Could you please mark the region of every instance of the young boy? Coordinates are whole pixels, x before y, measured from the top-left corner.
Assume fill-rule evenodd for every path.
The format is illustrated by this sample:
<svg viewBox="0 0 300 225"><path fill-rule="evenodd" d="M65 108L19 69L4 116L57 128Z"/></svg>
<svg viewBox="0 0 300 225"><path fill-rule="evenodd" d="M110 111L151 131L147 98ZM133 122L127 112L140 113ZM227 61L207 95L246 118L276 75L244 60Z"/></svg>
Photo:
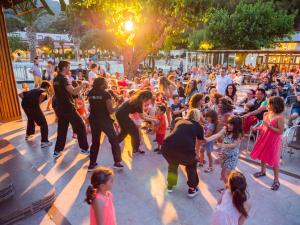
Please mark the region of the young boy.
<svg viewBox="0 0 300 225"><path fill-rule="evenodd" d="M156 140L158 144L158 147L153 151L156 152L159 154L161 154L161 147L163 143L163 142L166 132L167 127L166 122L166 117L165 115L166 111L166 107L163 105L158 105L157 108L156 115L155 117L158 122L158 123L155 128L156 134Z"/></svg>
<svg viewBox="0 0 300 225"><path fill-rule="evenodd" d="M172 116L171 129L173 129L175 125L175 119L181 117L182 117L182 113L185 109L180 102L179 97L178 95L174 95L173 98L173 102L171 106Z"/></svg>

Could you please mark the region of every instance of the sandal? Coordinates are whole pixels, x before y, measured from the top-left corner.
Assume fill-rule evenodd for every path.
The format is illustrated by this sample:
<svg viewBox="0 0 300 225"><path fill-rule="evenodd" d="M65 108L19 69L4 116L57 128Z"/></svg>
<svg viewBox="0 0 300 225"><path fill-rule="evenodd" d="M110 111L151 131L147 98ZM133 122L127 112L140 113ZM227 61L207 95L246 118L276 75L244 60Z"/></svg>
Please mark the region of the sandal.
<svg viewBox="0 0 300 225"><path fill-rule="evenodd" d="M265 172L257 172L252 175L256 178L259 178L267 175L266 174Z"/></svg>
<svg viewBox="0 0 300 225"><path fill-rule="evenodd" d="M225 190L225 188L221 188L217 190L218 192L222 194Z"/></svg>
<svg viewBox="0 0 300 225"><path fill-rule="evenodd" d="M271 190L276 191L279 189L280 185L279 181L274 181L271 187Z"/></svg>
<svg viewBox="0 0 300 225"><path fill-rule="evenodd" d="M204 170L205 173L209 173L213 172L213 167L209 167Z"/></svg>

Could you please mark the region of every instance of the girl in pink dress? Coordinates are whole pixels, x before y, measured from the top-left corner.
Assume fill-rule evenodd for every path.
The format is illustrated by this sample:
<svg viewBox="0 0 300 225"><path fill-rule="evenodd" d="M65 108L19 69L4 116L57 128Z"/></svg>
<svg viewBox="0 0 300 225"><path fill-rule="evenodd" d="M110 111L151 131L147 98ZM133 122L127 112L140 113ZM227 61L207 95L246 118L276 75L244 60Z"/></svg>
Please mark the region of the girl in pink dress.
<svg viewBox="0 0 300 225"><path fill-rule="evenodd" d="M262 177L266 175L266 164L273 167L274 175L274 181L271 187L272 190L278 190L280 185L279 180L279 172L280 150L281 144L282 134L284 130L284 118L281 114L284 110L284 102L282 98L277 96L274 96L269 99L267 107L268 112L264 114L262 126L252 129L260 131L260 135L254 146L254 147L250 155L252 159L257 159L261 160L261 171L254 174L254 177L257 178Z"/></svg>
<svg viewBox="0 0 300 225"><path fill-rule="evenodd" d="M111 192L113 181L113 171L110 169L101 167L94 171L91 177L91 184L88 188L86 192L86 197L85 201L90 205L91 205L90 210L90 225L116 225L115 211L113 201L113 196Z"/></svg>

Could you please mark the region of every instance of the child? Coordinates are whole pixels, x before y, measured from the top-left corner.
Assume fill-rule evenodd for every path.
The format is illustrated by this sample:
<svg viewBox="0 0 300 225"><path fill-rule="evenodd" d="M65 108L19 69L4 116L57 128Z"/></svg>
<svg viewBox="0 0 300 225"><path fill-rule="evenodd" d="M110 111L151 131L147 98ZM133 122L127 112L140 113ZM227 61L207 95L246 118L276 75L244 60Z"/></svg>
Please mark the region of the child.
<svg viewBox="0 0 300 225"><path fill-rule="evenodd" d="M205 114L206 122L204 125L205 136L208 137L212 136L216 131L218 123L218 116L216 111L212 110L208 110ZM210 141L212 142L207 142L200 150L200 159L199 166L203 166L204 162L204 151L206 151L208 159L209 164L207 169L204 170L205 173L211 173L213 170L213 161L211 153L213 151L213 147L214 141Z"/></svg>
<svg viewBox="0 0 300 225"><path fill-rule="evenodd" d="M175 124L175 119L179 117L180 117L184 116L182 114L185 109L182 105L179 99L179 96L178 95L174 95L173 98L173 103L171 105L172 120L171 123L171 131L174 128Z"/></svg>
<svg viewBox="0 0 300 225"><path fill-rule="evenodd" d="M232 171L229 176L227 181L226 188L213 213L212 220L212 225L242 225L245 221L248 216L248 213L250 209L250 206L247 201L247 185L246 180L243 174L237 171Z"/></svg>
<svg viewBox="0 0 300 225"><path fill-rule="evenodd" d="M89 130L89 126L88 128L89 123L87 117L87 113L86 113L84 101L80 93L79 95L73 96L73 97L75 101L75 107L77 111L83 120L86 125L87 129L88 130ZM83 82L79 81L74 81L76 80L72 81L72 85L74 88L81 84ZM78 138L77 137L77 135L74 131L73 136L74 139Z"/></svg>
<svg viewBox="0 0 300 225"><path fill-rule="evenodd" d="M218 133L207 138L206 139L207 142L209 142L217 139L221 137L225 137L223 139L223 143L219 143L217 144L221 149L220 157L221 159L221 180L223 180L225 184L226 184L229 173L233 170L234 170L237 164L240 151L239 147L240 147L241 140L243 135L242 125L242 121L240 117L234 116L228 118L226 126ZM220 189L217 191L221 192L225 189Z"/></svg>
<svg viewBox="0 0 300 225"><path fill-rule="evenodd" d="M91 177L91 185L87 188L85 201L90 205L91 205L90 210L90 225L116 225L115 211L113 201L113 196L111 192L113 181L113 173L111 169L105 168L99 168L94 171Z"/></svg>
<svg viewBox="0 0 300 225"><path fill-rule="evenodd" d="M277 191L280 185L279 180L279 166L280 160L281 136L284 131L284 117L281 115L284 110L284 100L278 96L274 96L269 99L267 107L268 112L264 114L262 126L252 129L255 130L260 130L261 134L255 144L250 156L253 159L261 159L261 171L254 174L255 178L266 176L266 164L273 167L274 175L274 181L271 187L271 190Z"/></svg>
<svg viewBox="0 0 300 225"><path fill-rule="evenodd" d="M158 122L158 123L156 126L156 140L158 144L158 147L153 151L156 152L159 154L161 154L161 147L163 143L163 142L166 132L167 127L166 122L166 117L165 115L166 111L166 107L163 105L158 105L157 108L156 115L155 117Z"/></svg>

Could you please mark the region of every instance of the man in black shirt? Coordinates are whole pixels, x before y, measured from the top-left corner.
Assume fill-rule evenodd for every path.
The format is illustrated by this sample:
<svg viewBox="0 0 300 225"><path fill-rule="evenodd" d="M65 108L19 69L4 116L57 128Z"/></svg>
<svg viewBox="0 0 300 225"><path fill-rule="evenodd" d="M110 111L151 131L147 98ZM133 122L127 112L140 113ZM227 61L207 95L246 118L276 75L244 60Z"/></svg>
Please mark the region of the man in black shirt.
<svg viewBox="0 0 300 225"><path fill-rule="evenodd" d="M86 130L83 121L77 112L75 108L75 104L72 96L78 95L83 88L87 86L86 82L82 82L84 83L75 88L69 83L67 77L70 73L70 63L66 61L60 61L58 65L59 70L58 75L54 78L53 83L56 99L56 111L58 119L57 135L57 139L54 151L53 157L58 158L65 146L68 127L70 122L74 131L77 134L79 146L80 146L82 154L89 154L88 148L89 148L87 140Z"/></svg>
<svg viewBox="0 0 300 225"><path fill-rule="evenodd" d="M26 140L30 140L35 132L35 122L39 127L40 125L41 135L41 147L43 148L48 147L52 145L52 143L48 141L48 127L46 119L40 107L40 104L47 99L48 94L47 93L50 87L50 85L48 81L43 81L41 84L40 88L33 89L29 91L25 92L21 95L20 96L22 99L21 105L28 119L27 124L26 136L25 138Z"/></svg>

